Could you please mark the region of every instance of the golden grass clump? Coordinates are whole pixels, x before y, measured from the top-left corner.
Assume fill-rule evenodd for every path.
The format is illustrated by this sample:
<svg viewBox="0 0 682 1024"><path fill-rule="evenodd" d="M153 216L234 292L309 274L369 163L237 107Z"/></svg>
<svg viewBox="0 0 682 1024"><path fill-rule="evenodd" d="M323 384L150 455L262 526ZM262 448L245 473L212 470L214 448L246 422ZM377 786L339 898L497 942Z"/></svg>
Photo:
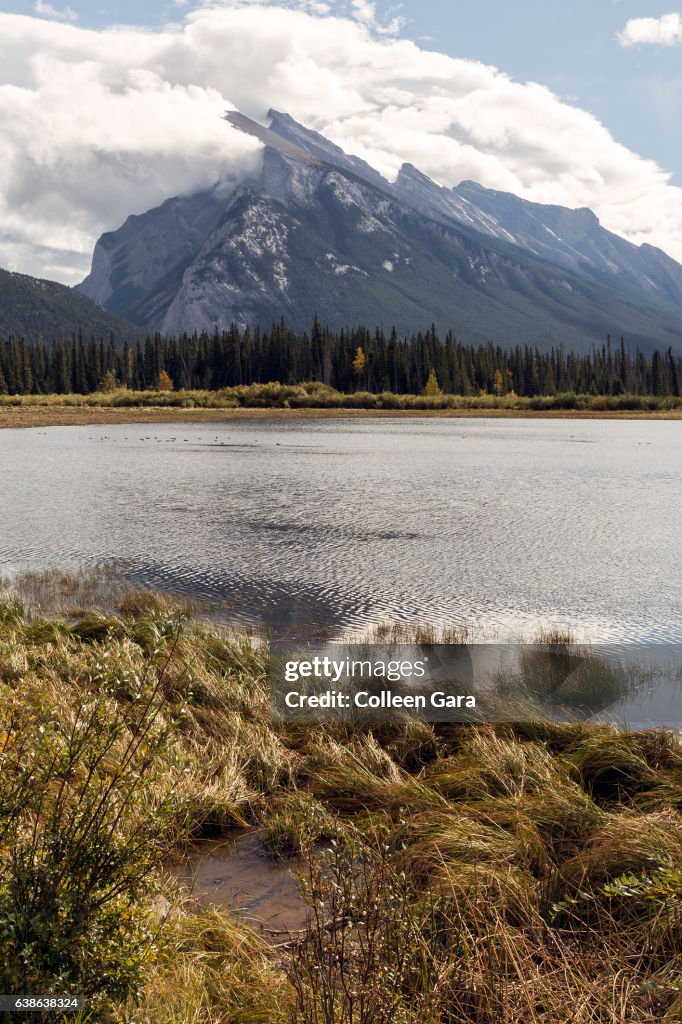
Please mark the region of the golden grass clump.
<svg viewBox="0 0 682 1024"><path fill-rule="evenodd" d="M270 946L251 929L228 912L213 907L197 911L185 906L184 912L170 919L164 933L159 958L144 990L144 1000L137 1004L133 1001L118 1007L119 1019L128 1024L234 1024L290 1024L289 1006L294 1000L285 975Z"/></svg>
<svg viewBox="0 0 682 1024"><path fill-rule="evenodd" d="M519 796L540 791L546 792L557 783L557 778L561 773L560 763L550 755L544 747L536 743L523 744L482 727L468 733L456 755L435 762L425 770L424 779L439 792L452 799L478 800L493 796Z"/></svg>
<svg viewBox="0 0 682 1024"><path fill-rule="evenodd" d="M682 820L679 815L669 812L641 814L626 810L608 815L589 837L580 851L561 865L561 875L565 880L578 887L595 890L623 874L650 875L665 865L682 872Z"/></svg>

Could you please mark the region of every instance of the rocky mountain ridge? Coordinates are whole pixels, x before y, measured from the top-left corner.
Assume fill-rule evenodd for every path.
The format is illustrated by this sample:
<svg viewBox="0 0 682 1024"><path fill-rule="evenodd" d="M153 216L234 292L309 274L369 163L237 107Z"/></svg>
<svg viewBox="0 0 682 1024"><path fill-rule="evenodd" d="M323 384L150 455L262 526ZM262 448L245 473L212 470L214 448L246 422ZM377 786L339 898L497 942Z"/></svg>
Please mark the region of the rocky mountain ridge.
<svg viewBox="0 0 682 1024"><path fill-rule="evenodd" d="M465 181L453 189L444 188L406 164L393 184L364 162L285 115L271 110L267 128L233 111L226 117L233 127L254 135L264 144L262 165L255 177L237 184L224 181L195 195L175 197L102 236L94 251L92 270L79 290L115 314L169 334L249 324L266 326L282 317L296 330L308 328L315 315L335 328L363 322L409 334L434 322L441 329L453 328L463 340L564 347L578 351L603 342L609 333L647 350L671 346L678 351L682 334L682 267L657 248L634 245L603 229L592 212L536 204Z"/></svg>

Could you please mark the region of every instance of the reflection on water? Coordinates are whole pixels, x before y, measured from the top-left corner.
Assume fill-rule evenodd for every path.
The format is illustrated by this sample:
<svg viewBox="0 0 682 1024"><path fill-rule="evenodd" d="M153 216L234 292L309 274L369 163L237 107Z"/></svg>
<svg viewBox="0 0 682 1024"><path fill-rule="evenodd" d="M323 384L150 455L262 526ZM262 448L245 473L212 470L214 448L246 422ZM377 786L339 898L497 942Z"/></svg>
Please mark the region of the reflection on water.
<svg viewBox="0 0 682 1024"><path fill-rule="evenodd" d="M268 857L257 834L251 833L218 840L206 840L186 850L184 855L171 865L171 872L179 883L189 890L201 905L218 905L243 916L253 925L271 934L294 932L305 927L308 915L308 907L293 876L301 865L296 859L278 860Z"/></svg>
<svg viewBox="0 0 682 1024"><path fill-rule="evenodd" d="M0 565L5 572L49 567L72 568L117 563L134 582L221 602L223 619L290 634L311 624L332 632L360 630L377 621L469 623L501 639L531 635L539 625L573 628L583 639L603 640L682 640L680 615L682 467L682 423L652 421L349 419L73 427L0 431L1 498Z"/></svg>

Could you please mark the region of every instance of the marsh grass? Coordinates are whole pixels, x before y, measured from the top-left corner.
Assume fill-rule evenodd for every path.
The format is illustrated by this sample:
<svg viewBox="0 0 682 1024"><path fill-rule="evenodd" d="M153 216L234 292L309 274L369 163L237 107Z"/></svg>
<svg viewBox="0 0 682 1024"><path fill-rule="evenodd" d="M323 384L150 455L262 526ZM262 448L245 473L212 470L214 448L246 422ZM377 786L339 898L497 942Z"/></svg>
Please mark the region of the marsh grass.
<svg viewBox="0 0 682 1024"><path fill-rule="evenodd" d="M358 725L273 725L269 714L267 645L252 637L226 633L163 598L127 596L114 609L86 609L52 617L11 595L0 601L0 932L7 992L36 979L69 979L91 992L97 1020L142 1024L620 1024L680 1021L682 981L682 921L679 878L682 871L682 750L678 736L661 730L629 735L607 726L532 723L487 727L404 722L371 728ZM268 942L226 909L193 906L164 875L164 858L189 838L257 825L272 856L297 856L311 912L306 931Z"/></svg>
<svg viewBox="0 0 682 1024"><path fill-rule="evenodd" d="M197 616L211 609L210 602L199 602L174 594L166 594L133 584L118 565L110 564L92 570L62 571L54 568L34 571L25 571L12 576L0 576L0 592L7 607L14 601L21 617L32 620L60 617L71 619L79 617L85 619L94 613L107 616L120 615L130 618L142 618L150 612L171 613L175 618Z"/></svg>
<svg viewBox="0 0 682 1024"><path fill-rule="evenodd" d="M653 681L655 673L648 673L640 666L605 657L602 653L587 646L578 646L568 634L548 632L541 634L535 643L523 645L519 648L518 664L510 669L502 669L493 675L494 694L503 707L505 701L532 712L533 706L550 714L553 706L560 706L563 714L574 712L576 716L592 715L624 700L647 681Z"/></svg>
<svg viewBox="0 0 682 1024"><path fill-rule="evenodd" d="M293 996L277 952L238 918L219 908L204 908L199 911L181 900L178 912L167 924L164 943L145 987L144 999L136 1004L131 1002L119 1007L120 1018L128 1024L231 1024L287 1024Z"/></svg>
<svg viewBox="0 0 682 1024"><path fill-rule="evenodd" d="M597 396L571 393L531 397L512 395L500 396L485 394L468 396L443 394L433 396L355 391L346 394L315 380L301 384L257 383L214 390L140 391L123 388L86 394L0 395L0 414L6 410L62 409L66 410L141 409L215 410L248 409L301 409L408 411L444 411L465 412L473 410L534 413L573 412L596 415L649 413L676 414L682 409L682 399L676 396L628 395Z"/></svg>
<svg viewBox="0 0 682 1024"><path fill-rule="evenodd" d="M474 632L468 624L445 624L441 626L434 626L426 624L417 625L399 622L384 622L371 626L364 638L364 642L389 645L411 644L422 645L457 645L473 642Z"/></svg>

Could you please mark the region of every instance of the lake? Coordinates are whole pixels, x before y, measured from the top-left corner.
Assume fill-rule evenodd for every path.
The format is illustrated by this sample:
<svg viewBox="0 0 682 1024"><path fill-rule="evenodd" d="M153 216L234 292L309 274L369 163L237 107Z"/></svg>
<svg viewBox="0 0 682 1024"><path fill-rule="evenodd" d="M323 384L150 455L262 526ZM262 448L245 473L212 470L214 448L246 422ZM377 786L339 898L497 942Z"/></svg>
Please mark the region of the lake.
<svg viewBox="0 0 682 1024"><path fill-rule="evenodd" d="M680 642L682 558L682 421L539 419L280 419L216 423L116 425L0 431L0 464L2 468L0 567L5 574L52 567L71 569L116 565L130 581L219 603L222 620L296 634L312 626L337 634L361 631L380 621L471 624L480 639L530 639L541 626L571 627L582 640Z"/></svg>

